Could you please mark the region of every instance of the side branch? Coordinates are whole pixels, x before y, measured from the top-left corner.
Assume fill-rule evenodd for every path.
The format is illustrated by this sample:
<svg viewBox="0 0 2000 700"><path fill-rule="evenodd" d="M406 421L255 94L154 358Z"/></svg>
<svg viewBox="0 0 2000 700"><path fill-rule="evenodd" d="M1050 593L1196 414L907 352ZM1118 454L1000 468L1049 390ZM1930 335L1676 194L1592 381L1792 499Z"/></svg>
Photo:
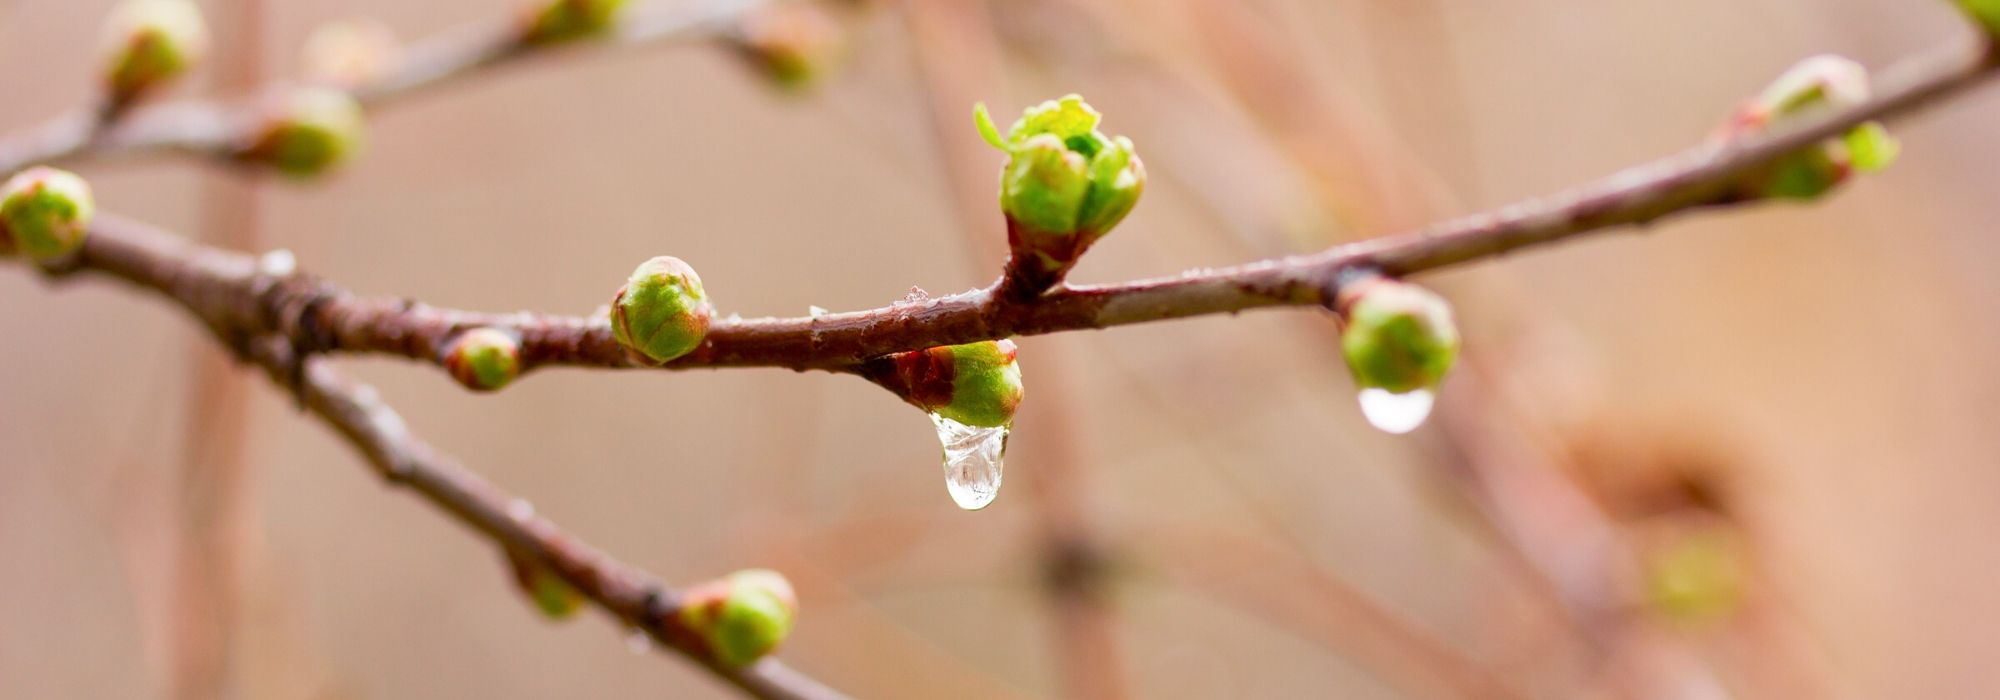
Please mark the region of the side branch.
<svg viewBox="0 0 2000 700"><path fill-rule="evenodd" d="M656 0L631 8L617 32L598 41L542 44L523 41L521 18L509 17L462 26L408 46L394 70L350 89L364 107L372 109L400 98L538 55L580 50L586 45L633 45L673 39L727 36L735 21L772 0L702 0L692 3ZM0 138L0 174L16 172L31 165L101 159L151 153L179 153L228 161L240 157L261 128L253 108L203 100L186 100L130 109L113 114L94 109L79 109L38 126Z"/></svg>
<svg viewBox="0 0 2000 700"><path fill-rule="evenodd" d="M281 385L295 381L302 405L352 443L386 481L410 488L492 541L553 571L620 621L644 632L665 647L680 651L756 697L807 700L838 700L845 697L769 657L741 670L721 666L676 619L681 597L646 574L583 543L532 511L525 501L509 495L409 433L401 417L379 400L372 388L347 381L322 362L308 358L300 370L283 339L268 338L249 345L249 357Z"/></svg>
<svg viewBox="0 0 2000 700"><path fill-rule="evenodd" d="M1584 234L1653 222L1681 212L1745 202L1733 196L1732 184L1745 174L1869 120L1899 116L1977 85L1995 70L1994 55L1955 47L1899 66L1880 82L1874 99L1771 134L1735 142L1711 143L1560 193L1414 231L1335 247L1313 254L1110 285L1061 286L1040 297L1018 303L995 295L993 287L869 310L793 318L716 320L700 348L664 368L779 367L801 370L852 371L867 359L896 352L1016 336L1100 328L1276 306L1323 306L1333 301L1345 277L1372 269L1399 276L1471 262ZM411 301L360 298L326 282L285 270L262 270L250 256L202 246L130 221L104 215L94 227L75 266L98 269L160 291L244 335L281 334L308 350L384 353L435 363L451 339L466 329L484 326L510 331L521 337L524 366L557 365L620 368L652 367L617 344L604 318L532 314L494 314L435 308Z"/></svg>

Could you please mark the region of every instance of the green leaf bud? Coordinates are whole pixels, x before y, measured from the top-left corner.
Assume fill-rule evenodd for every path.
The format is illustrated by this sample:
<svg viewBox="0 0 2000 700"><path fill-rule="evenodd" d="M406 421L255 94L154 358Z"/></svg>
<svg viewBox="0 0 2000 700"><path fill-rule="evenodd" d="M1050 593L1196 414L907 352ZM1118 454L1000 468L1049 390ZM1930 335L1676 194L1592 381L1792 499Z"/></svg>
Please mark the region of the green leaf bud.
<svg viewBox="0 0 2000 700"><path fill-rule="evenodd" d="M802 89L812 86L833 65L839 61L844 50L843 28L822 8L811 4L779 4L765 7L753 12L743 20L734 37L736 45L742 55L781 88Z"/></svg>
<svg viewBox="0 0 2000 700"><path fill-rule="evenodd" d="M318 175L342 164L360 150L365 130L365 118L360 104L348 93L329 87L317 86L296 88L282 93L268 102L264 118L265 126L256 140L245 153L246 159L269 164L289 176L303 178Z"/></svg>
<svg viewBox="0 0 2000 700"><path fill-rule="evenodd" d="M1728 531L1717 528L1681 533L1645 553L1643 570L1645 597L1655 611L1668 619L1684 624L1700 624L1724 618L1739 609L1745 595L1746 581L1741 544Z"/></svg>
<svg viewBox="0 0 2000 700"><path fill-rule="evenodd" d="M657 362L664 363L685 355L700 346L709 328L713 312L698 275L686 262L672 256L659 256L642 263L614 297L611 310L611 321L615 337L619 343Z"/></svg>
<svg viewBox="0 0 2000 700"><path fill-rule="evenodd" d="M736 572L723 579L689 589L676 618L679 625L693 635L719 664L731 668L744 667L768 655L788 637L795 624L798 605L792 586L780 573L757 569Z"/></svg>
<svg viewBox="0 0 2000 700"><path fill-rule="evenodd" d="M126 0L113 8L106 24L105 86L114 103L128 102L149 90L181 76L206 53L209 37L200 9L192 0Z"/></svg>
<svg viewBox="0 0 2000 700"><path fill-rule="evenodd" d="M1846 180L1854 171L1875 172L1887 167L1900 151L1898 143L1879 122L1867 122L1838 137L1787 156L1746 176L1738 192L1742 198L1816 199ZM1870 87L1866 69L1851 60L1831 55L1818 55L1800 62L1745 105L1720 134L1726 141L1769 130L1778 124L1830 109L1861 104L1869 99Z"/></svg>
<svg viewBox="0 0 2000 700"><path fill-rule="evenodd" d="M1987 34L2000 37L2000 0L1956 0L1956 4L1968 15L1973 19L1978 22Z"/></svg>
<svg viewBox="0 0 2000 700"><path fill-rule="evenodd" d="M1090 246L1120 223L1135 206L1144 189L1146 172L1129 138L1107 136L1097 129L1102 116L1075 94L1028 108L1003 136L982 104L975 108L975 121L984 140L1010 155L1001 175L1000 204L1007 219L1012 258L1009 275L1015 287L1036 294L1059 281Z"/></svg>
<svg viewBox="0 0 2000 700"><path fill-rule="evenodd" d="M600 36L614 28L627 0L549 0L531 13L522 39L528 44L547 44Z"/></svg>
<svg viewBox="0 0 2000 700"><path fill-rule="evenodd" d="M1360 388L1378 388L1397 394L1436 387L1455 364L1461 342L1448 302L1422 287L1398 281L1376 278L1355 283L1354 288L1342 292L1344 326L1341 340L1344 356Z"/></svg>
<svg viewBox="0 0 2000 700"><path fill-rule="evenodd" d="M870 363L864 370L873 379L919 408L965 425L980 427L1002 427L1010 424L1024 394L1024 386L1018 360L1018 348L1011 339L929 348L925 350L897 353Z"/></svg>
<svg viewBox="0 0 2000 700"><path fill-rule="evenodd" d="M0 225L12 248L38 261L53 260L72 253L82 245L95 209L94 201L89 184L75 174L54 168L37 166L18 173L0 187Z"/></svg>
<svg viewBox="0 0 2000 700"><path fill-rule="evenodd" d="M475 391L497 391L512 382L519 374L521 365L519 340L511 333L494 328L482 327L464 331L453 340L446 352L444 362L451 375L464 386Z"/></svg>
<svg viewBox="0 0 2000 700"><path fill-rule="evenodd" d="M584 605L586 597L555 572L510 551L508 557L517 585L539 611L552 620L563 620L573 617Z"/></svg>

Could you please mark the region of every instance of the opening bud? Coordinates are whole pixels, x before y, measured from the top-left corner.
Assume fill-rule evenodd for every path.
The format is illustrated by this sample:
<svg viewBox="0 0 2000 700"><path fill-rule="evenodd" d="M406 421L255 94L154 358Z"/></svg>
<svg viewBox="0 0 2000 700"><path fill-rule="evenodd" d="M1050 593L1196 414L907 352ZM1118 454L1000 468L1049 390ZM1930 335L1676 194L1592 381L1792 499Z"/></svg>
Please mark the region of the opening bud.
<svg viewBox="0 0 2000 700"><path fill-rule="evenodd" d="M808 4L784 4L765 7L752 13L743 20L735 38L738 49L751 64L782 88L801 89L812 86L839 59L844 49L843 31L840 25L820 7Z"/></svg>
<svg viewBox="0 0 2000 700"><path fill-rule="evenodd" d="M627 4L627 0L550 0L530 13L522 37L524 42L531 44L547 44L592 37L606 33L616 25L621 10Z"/></svg>
<svg viewBox="0 0 2000 700"><path fill-rule="evenodd" d="M126 0L113 8L106 24L105 35L106 50L105 85L114 106L128 103L149 90L181 76L207 52L208 34L200 9L192 0Z"/></svg>
<svg viewBox="0 0 2000 700"><path fill-rule="evenodd" d="M1028 108L1003 136L982 104L976 108L975 119L982 135L990 144L1010 154L1002 175L1000 203L1007 220L1012 257L1008 275L1011 288L1031 297L1058 283L1090 246L1110 231L1133 209L1144 190L1146 172L1129 139L1107 136L1097 129L1102 116L1075 94Z"/></svg>
<svg viewBox="0 0 2000 700"><path fill-rule="evenodd" d="M385 24L370 20L350 20L325 24L314 30L308 38L303 49L304 70L309 82L340 88L351 88L382 79L393 70L401 59L401 47L393 33Z"/></svg>
<svg viewBox="0 0 2000 700"><path fill-rule="evenodd" d="M726 577L689 589L677 617L680 626L696 637L717 662L733 668L746 666L769 654L787 638L795 623L798 605L792 586L781 574L771 570L756 569L736 572Z"/></svg>
<svg viewBox="0 0 2000 700"><path fill-rule="evenodd" d="M517 584L523 593L528 596L538 610L552 620L563 620L574 616L583 607L586 597L554 572L529 560L509 550L508 557Z"/></svg>
<svg viewBox="0 0 2000 700"><path fill-rule="evenodd" d="M1024 386L1018 360L1018 348L1011 339L929 348L924 350L899 353L871 361L865 370L873 380L926 411L968 426L994 428L1010 425L1024 394Z"/></svg>
<svg viewBox="0 0 2000 700"><path fill-rule="evenodd" d="M53 260L74 252L84 242L95 207L91 189L87 182L73 173L49 167L37 166L18 173L0 187L0 232L0 250L11 248L39 261Z"/></svg>
<svg viewBox="0 0 2000 700"><path fill-rule="evenodd" d="M1461 342L1447 301L1420 286L1383 278L1373 278L1355 283L1341 293L1342 351L1360 389L1380 389L1395 395L1436 388L1455 363Z"/></svg>
<svg viewBox="0 0 2000 700"><path fill-rule="evenodd" d="M365 130L365 119L360 104L349 93L329 87L312 86L290 89L269 99L264 109L264 127L244 155L249 160L268 164L289 176L303 178L321 174L343 163L360 150Z"/></svg>
<svg viewBox="0 0 2000 700"><path fill-rule="evenodd" d="M611 322L615 337L619 343L661 364L685 355L700 346L710 326L713 310L705 295L700 278L686 262L671 256L659 256L642 263L615 295L611 310Z"/></svg>
<svg viewBox="0 0 2000 700"><path fill-rule="evenodd" d="M1866 122L1838 138L1788 156L1744 178L1737 195L1746 198L1772 197L1799 200L1816 199L1847 179L1853 171L1874 172L1887 167L1896 157L1900 146L1879 122ZM1773 82L1760 95L1742 107L1719 135L1725 140L1738 139L1767 130L1784 122L1831 109L1867 102L1871 91L1866 69L1854 61L1834 55L1818 55L1800 62Z"/></svg>
<svg viewBox="0 0 2000 700"><path fill-rule="evenodd" d="M512 333L492 328L482 327L464 331L453 340L446 352L444 363L451 375L464 386L475 391L496 391L506 386L518 376L520 371L520 343Z"/></svg>

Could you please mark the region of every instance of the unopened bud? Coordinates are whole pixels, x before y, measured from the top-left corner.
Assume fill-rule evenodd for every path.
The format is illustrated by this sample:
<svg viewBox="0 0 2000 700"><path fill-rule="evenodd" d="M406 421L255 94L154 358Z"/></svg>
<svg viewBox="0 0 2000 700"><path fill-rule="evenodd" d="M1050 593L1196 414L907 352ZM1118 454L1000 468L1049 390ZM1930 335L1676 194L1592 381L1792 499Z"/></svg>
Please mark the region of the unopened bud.
<svg viewBox="0 0 2000 700"><path fill-rule="evenodd" d="M843 29L823 8L809 4L783 4L765 7L745 17L736 37L738 47L746 58L781 87L800 88L810 86L838 60L844 48Z"/></svg>
<svg viewBox="0 0 2000 700"><path fill-rule="evenodd" d="M199 8L192 0L126 0L114 8L106 23L106 42L105 85L114 103L128 102L144 92L181 76L206 53L208 33Z"/></svg>
<svg viewBox="0 0 2000 700"><path fill-rule="evenodd" d="M550 619L561 620L572 617L582 608L586 598L558 574L546 567L535 564L526 557L509 551L508 558L516 582L523 594L528 596L538 610Z"/></svg>
<svg viewBox="0 0 2000 700"><path fill-rule="evenodd" d="M722 579L692 588L686 593L682 607L676 617L679 625L694 636L714 659L725 667L738 668L746 666L769 654L787 638L795 624L798 604L792 587L782 575L773 571L757 569L736 572Z"/></svg>
<svg viewBox="0 0 2000 700"><path fill-rule="evenodd" d="M37 166L18 173L0 187L0 226L8 243L0 243L0 248L11 248L39 261L52 260L72 253L84 243L95 207L91 189L87 182L75 174L54 168Z"/></svg>
<svg viewBox="0 0 2000 700"><path fill-rule="evenodd" d="M1355 283L1351 290L1343 290L1341 314L1344 320L1341 338L1343 353L1359 387L1381 389L1396 395L1436 387L1455 364L1461 342L1447 301L1417 285L1381 278L1372 278Z"/></svg>
<svg viewBox="0 0 2000 700"><path fill-rule="evenodd" d="M245 153L247 159L268 164L288 175L303 178L320 174L340 165L360 151L366 122L361 106L352 96L342 90L321 86L293 88L271 98L265 107L263 130Z"/></svg>
<svg viewBox="0 0 2000 700"><path fill-rule="evenodd" d="M464 331L451 343L445 354L445 365L452 376L465 387L477 391L497 391L512 382L520 372L520 343L512 333L492 328L482 327Z"/></svg>
<svg viewBox="0 0 2000 700"><path fill-rule="evenodd" d="M591 37L607 33L614 27L627 0L547 0L544 4L531 12L523 37L524 42L532 44L547 44Z"/></svg>
<svg viewBox="0 0 2000 700"><path fill-rule="evenodd" d="M1061 280L1090 246L1110 231L1134 208L1145 187L1146 173L1128 138L1107 136L1096 129L1102 116L1075 94L1029 108L1004 136L981 104L974 114L982 136L991 144L1009 154L1009 161L1002 171L1000 203L1007 220L1012 257L1008 274L1019 293L1037 294Z"/></svg>
<svg viewBox="0 0 2000 700"><path fill-rule="evenodd" d="M611 321L615 337L619 343L657 362L664 363L685 355L700 346L709 328L713 312L704 292L700 278L686 262L672 256L660 256L649 260L638 267L614 297L611 310Z"/></svg>
<svg viewBox="0 0 2000 700"><path fill-rule="evenodd" d="M1894 159L1900 146L1878 122L1867 122L1839 137L1789 155L1743 178L1739 195L1748 198L1771 197L1804 200L1816 199L1846 180L1854 171L1873 172L1887 167ZM1779 77L1756 98L1744 106L1719 135L1724 139L1735 139L1766 131L1787 121L1831 109L1862 104L1870 98L1870 86L1866 69L1854 61L1833 55L1819 55L1804 60Z"/></svg>
<svg viewBox="0 0 2000 700"><path fill-rule="evenodd" d="M1010 425L1024 394L1024 388L1016 344L1010 339L931 348L895 354L871 362L866 370L870 377L914 405L927 411L968 426L992 428Z"/></svg>

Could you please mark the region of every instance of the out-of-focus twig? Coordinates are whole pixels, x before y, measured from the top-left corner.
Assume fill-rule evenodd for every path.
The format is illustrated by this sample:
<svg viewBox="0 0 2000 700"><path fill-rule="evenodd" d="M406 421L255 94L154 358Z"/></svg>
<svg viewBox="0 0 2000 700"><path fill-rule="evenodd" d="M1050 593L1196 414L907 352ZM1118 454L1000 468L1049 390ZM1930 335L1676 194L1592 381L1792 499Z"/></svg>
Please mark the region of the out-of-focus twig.
<svg viewBox="0 0 2000 700"><path fill-rule="evenodd" d="M195 99L134 108L111 115L97 109L79 109L39 125L0 138L0 173L12 173L33 164L67 162L164 152L232 160L252 145L260 128L255 107ZM405 50L392 71L350 89L364 107L373 109L409 96L541 55L579 50L582 46L530 42L524 35L527 23L520 17L506 16L463 26L417 43ZM699 0L693 4L671 0L653 0L628 9L615 35L590 44L637 45L675 39L726 37L731 26L746 13L769 4L770 0Z"/></svg>

